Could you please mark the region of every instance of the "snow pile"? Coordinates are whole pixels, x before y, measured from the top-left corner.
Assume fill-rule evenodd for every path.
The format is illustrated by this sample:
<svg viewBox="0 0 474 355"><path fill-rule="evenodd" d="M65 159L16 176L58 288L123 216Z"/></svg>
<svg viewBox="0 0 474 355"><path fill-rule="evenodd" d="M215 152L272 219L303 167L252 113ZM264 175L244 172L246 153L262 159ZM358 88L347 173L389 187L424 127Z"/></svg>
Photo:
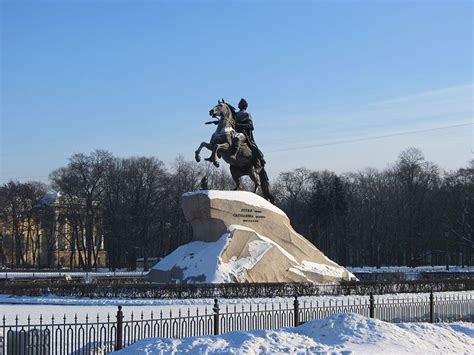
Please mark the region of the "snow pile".
<svg viewBox="0 0 474 355"><path fill-rule="evenodd" d="M116 353L123 354L202 353L210 354L217 353L242 353L246 354L283 353L314 353L329 352L339 354L353 353L358 354L376 353L391 354L415 353L430 354L452 353L461 354L470 354L474 348L474 325L470 323L433 324L421 323L410 323L392 324L349 313L341 313L316 321L312 321L295 328L288 328L272 331L266 331L232 332L217 336L194 337L182 339L151 338L140 341Z"/></svg>
<svg viewBox="0 0 474 355"><path fill-rule="evenodd" d="M335 267L330 265L320 264L304 260L303 260L301 264L295 267L299 272L304 271L315 273L323 275L331 276L335 278L343 278L345 270L339 267ZM290 268L290 271L297 272L295 271Z"/></svg>
<svg viewBox="0 0 474 355"><path fill-rule="evenodd" d="M195 280L197 275L203 275L204 279L198 281L205 282L211 282L211 280L215 280L219 272L218 271L219 257L223 249L228 244L228 235L226 234L217 241L212 243L208 243L200 241L195 241L179 247L165 258L155 265L152 269L157 270L169 270L173 268L178 267L183 270L183 279L188 280Z"/></svg>
<svg viewBox="0 0 474 355"><path fill-rule="evenodd" d="M199 241L191 242L178 248L165 258L154 266L153 269L158 270L169 270L175 267L179 267L183 272L182 279L190 281L198 281L206 283L225 283L237 281L244 282L245 280L243 276L245 271L251 269L271 247L275 245L270 239L262 237L261 240L251 241L248 245L248 249L249 255L238 258L234 256L227 263L223 262L221 257L230 241L231 232L237 229L246 230L246 228L241 226L229 226L229 233L225 233L217 242L203 242Z"/></svg>

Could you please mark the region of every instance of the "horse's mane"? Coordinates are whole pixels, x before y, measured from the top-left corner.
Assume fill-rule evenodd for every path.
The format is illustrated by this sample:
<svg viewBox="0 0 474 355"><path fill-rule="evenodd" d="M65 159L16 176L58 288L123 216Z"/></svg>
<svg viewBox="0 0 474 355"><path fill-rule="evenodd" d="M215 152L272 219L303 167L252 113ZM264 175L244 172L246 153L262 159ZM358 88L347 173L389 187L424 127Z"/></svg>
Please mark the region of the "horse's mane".
<svg viewBox="0 0 474 355"><path fill-rule="evenodd" d="M230 109L232 114L232 118L234 118L235 120L236 110L233 106L226 102L225 103Z"/></svg>

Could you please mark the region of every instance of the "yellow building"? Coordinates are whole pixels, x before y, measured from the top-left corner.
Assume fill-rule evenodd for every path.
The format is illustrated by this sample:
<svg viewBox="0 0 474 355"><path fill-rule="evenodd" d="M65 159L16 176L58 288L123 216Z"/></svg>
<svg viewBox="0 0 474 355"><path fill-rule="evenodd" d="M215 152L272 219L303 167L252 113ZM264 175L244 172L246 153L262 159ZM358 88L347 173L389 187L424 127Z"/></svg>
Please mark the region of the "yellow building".
<svg viewBox="0 0 474 355"><path fill-rule="evenodd" d="M4 226L2 230L2 237L0 241L0 262L9 267L16 267L19 263L21 267L46 268L63 268L82 269L87 263L85 228L78 215L77 224L70 220L70 210L58 192L52 191L45 195L32 210L31 212L22 217L22 221L16 237L12 237L14 233ZM94 225L92 245L90 256L92 268L103 268L107 266L107 254L104 243L104 239L100 229ZM15 255L19 250L20 256Z"/></svg>

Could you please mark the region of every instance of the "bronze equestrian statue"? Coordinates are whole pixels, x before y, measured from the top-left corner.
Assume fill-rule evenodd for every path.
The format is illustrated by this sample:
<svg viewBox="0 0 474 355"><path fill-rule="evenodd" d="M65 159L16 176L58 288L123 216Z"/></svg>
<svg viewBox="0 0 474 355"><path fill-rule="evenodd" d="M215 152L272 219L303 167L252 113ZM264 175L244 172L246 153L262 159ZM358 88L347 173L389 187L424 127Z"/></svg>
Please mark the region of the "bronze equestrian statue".
<svg viewBox="0 0 474 355"><path fill-rule="evenodd" d="M246 112L247 103L243 98L239 103L240 112L236 112L234 107L227 103L223 99L218 101L218 104L209 111L210 116L219 120L207 122L205 124L217 124L216 130L212 136L209 143L202 142L199 147L195 152L195 158L198 163L201 159L200 154L203 146L212 151L211 156L205 160L212 162L215 166L219 167L218 157L222 157L230 166L230 171L233 179L236 183L235 191L241 189L241 177L248 175L254 183L254 194L260 186L261 188L263 197L273 203L274 198L271 194L269 180L266 172L264 168L265 162L263 155L256 145L253 136L253 124L251 115Z"/></svg>

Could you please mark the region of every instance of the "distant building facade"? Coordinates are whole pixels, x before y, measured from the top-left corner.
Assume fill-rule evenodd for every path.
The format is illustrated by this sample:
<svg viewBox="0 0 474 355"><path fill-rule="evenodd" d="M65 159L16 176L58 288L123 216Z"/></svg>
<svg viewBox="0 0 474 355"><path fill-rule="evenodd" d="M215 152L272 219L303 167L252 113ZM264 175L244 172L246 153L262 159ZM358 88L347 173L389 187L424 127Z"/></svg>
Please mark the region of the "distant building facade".
<svg viewBox="0 0 474 355"><path fill-rule="evenodd" d="M87 264L87 254L86 228L79 213L73 213L58 192L52 191L43 197L33 209L32 213L21 218L20 229L15 235L5 226L0 226L1 233L0 238L0 264L9 267L17 267L15 266L38 268L58 268L83 269ZM92 234L91 263L91 268L102 268L107 267L107 253L105 249L104 239L99 227L94 225Z"/></svg>

